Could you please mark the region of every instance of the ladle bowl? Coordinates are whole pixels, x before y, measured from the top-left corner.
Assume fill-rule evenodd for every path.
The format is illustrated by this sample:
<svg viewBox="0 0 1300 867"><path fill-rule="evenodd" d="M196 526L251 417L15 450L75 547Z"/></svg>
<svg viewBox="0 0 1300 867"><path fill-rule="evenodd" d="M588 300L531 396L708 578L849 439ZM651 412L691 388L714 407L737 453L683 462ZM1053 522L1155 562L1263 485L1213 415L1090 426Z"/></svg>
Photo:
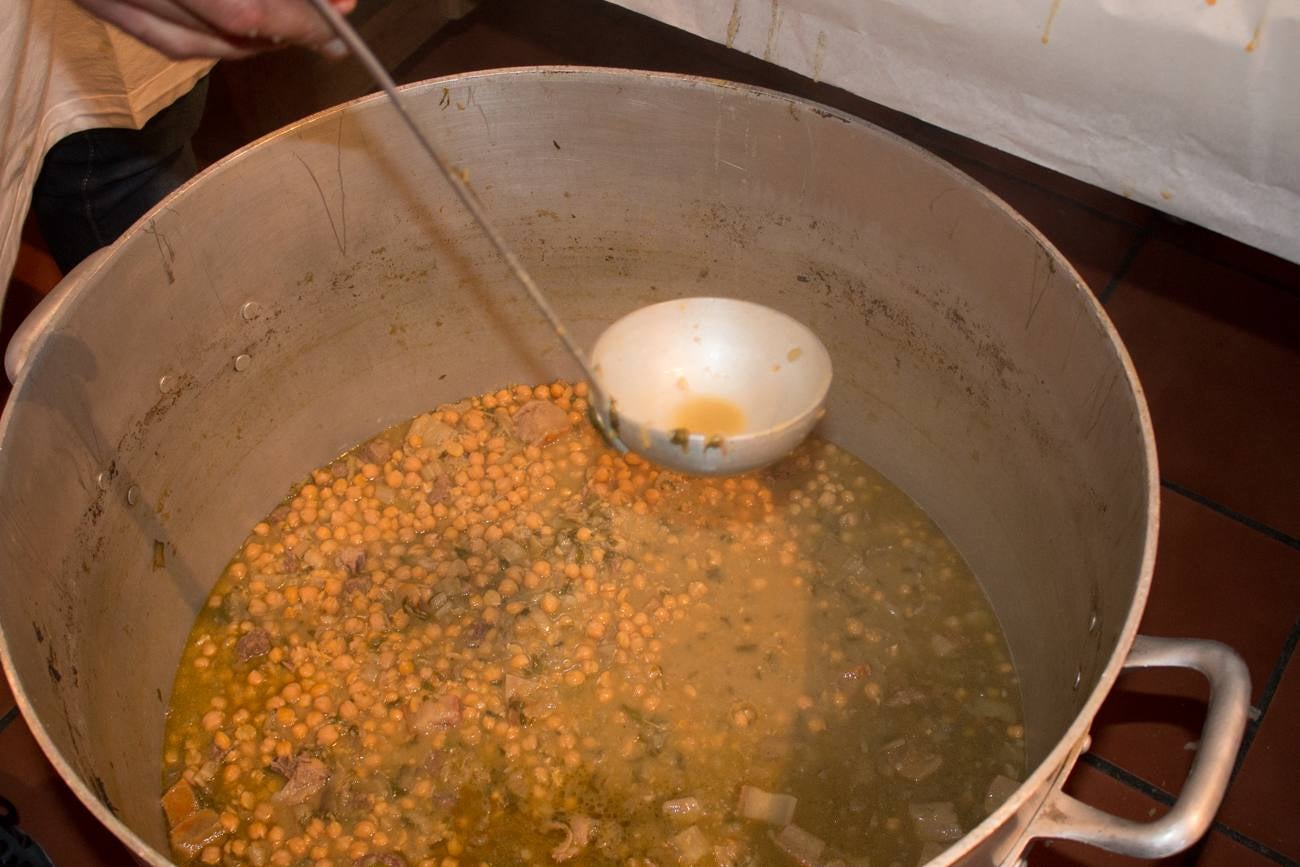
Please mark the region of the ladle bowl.
<svg viewBox="0 0 1300 867"><path fill-rule="evenodd" d="M701 297L669 301L640 308L613 323L596 341L590 359L608 406L596 408L607 413L610 429L627 448L661 466L687 473L717 475L739 473L773 463L792 451L821 418L832 375L831 357L814 332L788 315L756 303L729 298Z"/></svg>

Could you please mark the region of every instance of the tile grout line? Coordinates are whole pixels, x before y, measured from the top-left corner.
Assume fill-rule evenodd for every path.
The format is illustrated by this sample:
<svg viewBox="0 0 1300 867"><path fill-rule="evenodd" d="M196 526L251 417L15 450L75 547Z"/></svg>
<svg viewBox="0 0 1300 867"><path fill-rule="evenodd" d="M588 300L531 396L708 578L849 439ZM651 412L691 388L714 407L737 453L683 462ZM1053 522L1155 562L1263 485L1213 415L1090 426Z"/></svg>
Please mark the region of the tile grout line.
<svg viewBox="0 0 1300 867"><path fill-rule="evenodd" d="M1120 783L1139 792L1165 806L1172 807L1178 799L1173 795L1102 757L1089 751L1080 757L1080 761ZM1300 867L1299 863L1255 839L1215 819L1211 826L1211 830L1224 834L1235 842L1284 867Z"/></svg>
<svg viewBox="0 0 1300 867"><path fill-rule="evenodd" d="M1297 619L1289 633L1268 680L1262 692L1259 708L1262 715L1268 708L1279 686L1285 671L1289 664L1300 641L1300 619Z"/></svg>
<svg viewBox="0 0 1300 867"><path fill-rule="evenodd" d="M1218 821L1213 821L1212 830L1220 833L1242 846L1265 858L1285 867L1300 867L1300 863L1280 852Z"/></svg>
<svg viewBox="0 0 1300 867"><path fill-rule="evenodd" d="M2 733L20 716L20 711L16 705L0 716L0 733Z"/></svg>
<svg viewBox="0 0 1300 867"><path fill-rule="evenodd" d="M1234 761L1232 776L1233 781L1241 769L1262 725L1264 717L1300 642L1300 618L1289 630L1262 690L1258 704L1252 707L1256 715L1248 721L1241 744ZM1271 539L1300 551L1300 540L1290 535L1170 481L1162 479L1161 484L1163 488L1199 504Z"/></svg>
<svg viewBox="0 0 1300 867"><path fill-rule="evenodd" d="M1185 252L1196 256L1219 267L1239 273L1251 279L1294 297L1300 297L1300 290L1277 279L1254 270L1231 262L1220 256L1208 254L1186 239L1166 236L1161 239ZM1276 255L1237 240L1226 235L1222 236L1254 250L1258 250L1268 255ZM1157 212L1160 218L1170 222L1176 229L1178 224L1173 222L1170 215ZM1198 226L1194 222L1186 225ZM1215 230L1205 229L1211 233Z"/></svg>
<svg viewBox="0 0 1300 867"><path fill-rule="evenodd" d="M1297 645L1300 644L1300 618L1290 630L1276 661L1263 688L1258 706L1258 718L1250 722L1245 733L1234 767L1234 777L1244 763L1247 754L1256 736L1283 677L1294 656Z"/></svg>
<svg viewBox="0 0 1300 867"><path fill-rule="evenodd" d="M1139 791L1148 797L1166 806L1173 806L1176 800L1173 795L1137 776L1093 752L1087 752L1080 757L1080 761L1135 790Z"/></svg>
<svg viewBox="0 0 1300 867"><path fill-rule="evenodd" d="M1152 234L1154 222L1151 222L1138 230L1138 234L1125 252L1114 273L1103 288L1097 295L1098 301L1103 307L1110 301L1120 283L1127 275L1138 255Z"/></svg>
<svg viewBox="0 0 1300 867"><path fill-rule="evenodd" d="M1300 550L1300 539L1292 536L1271 526L1167 479L1161 479L1161 487L1191 500L1291 548Z"/></svg>

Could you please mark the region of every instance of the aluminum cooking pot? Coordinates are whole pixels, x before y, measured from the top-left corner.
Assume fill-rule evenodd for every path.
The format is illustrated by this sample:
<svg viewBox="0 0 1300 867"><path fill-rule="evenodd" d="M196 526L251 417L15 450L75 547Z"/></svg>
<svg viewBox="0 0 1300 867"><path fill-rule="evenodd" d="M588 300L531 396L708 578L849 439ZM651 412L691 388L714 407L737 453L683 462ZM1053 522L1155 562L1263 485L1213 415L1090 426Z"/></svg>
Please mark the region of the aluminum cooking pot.
<svg viewBox="0 0 1300 867"><path fill-rule="evenodd" d="M969 560L1002 623L1022 684L1031 774L1011 799L934 863L1014 864L1034 837L1070 838L1149 858L1182 850L1206 830L1228 780L1248 709L1248 675L1235 653L1212 642L1137 637L1157 544L1158 478L1149 418L1133 368L1111 325L1074 270L1029 224L976 183L918 148L867 123L785 95L711 80L637 72L545 67L459 76L408 87L405 99L485 203L583 343L640 304L703 293L749 298L786 312L815 329L832 353L836 375L822 434L873 464L923 505ZM11 345L6 362L17 384L0 425L1 653L21 708L46 753L87 806L147 864L166 864L166 833L158 801L164 712L186 634L217 575L246 532L303 473L385 426L471 392L577 373L385 102L369 97L309 118L231 156L163 202L114 245L70 275ZM1139 825L1097 812L1060 792L1096 711L1123 667L1196 667L1212 681L1211 707L1195 764L1176 806L1161 820Z"/></svg>

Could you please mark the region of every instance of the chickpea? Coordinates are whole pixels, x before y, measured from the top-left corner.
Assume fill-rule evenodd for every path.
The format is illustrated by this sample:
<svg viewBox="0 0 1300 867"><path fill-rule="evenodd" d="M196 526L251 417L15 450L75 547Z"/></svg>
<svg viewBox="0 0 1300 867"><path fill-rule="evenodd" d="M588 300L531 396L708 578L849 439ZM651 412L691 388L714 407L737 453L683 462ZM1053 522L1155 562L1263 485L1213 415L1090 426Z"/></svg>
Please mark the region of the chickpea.
<svg viewBox="0 0 1300 867"><path fill-rule="evenodd" d="M339 740L340 733L338 727L333 724L327 724L317 730L316 740L319 745L327 747L332 745Z"/></svg>

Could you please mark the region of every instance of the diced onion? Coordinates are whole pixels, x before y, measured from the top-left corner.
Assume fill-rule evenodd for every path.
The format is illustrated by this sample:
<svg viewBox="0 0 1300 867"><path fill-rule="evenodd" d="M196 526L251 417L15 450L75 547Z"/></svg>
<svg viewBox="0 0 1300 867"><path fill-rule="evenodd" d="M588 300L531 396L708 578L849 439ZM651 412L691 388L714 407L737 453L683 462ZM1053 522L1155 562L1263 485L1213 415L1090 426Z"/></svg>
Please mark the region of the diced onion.
<svg viewBox="0 0 1300 867"><path fill-rule="evenodd" d="M792 821L797 803L797 798L786 794L774 794L753 786L746 785L741 788L737 812L742 817L766 822L778 826L786 826Z"/></svg>
<svg viewBox="0 0 1300 867"><path fill-rule="evenodd" d="M778 834L774 835L773 840L777 846L803 867L814 867L819 864L818 860L826 847L826 843L818 837L795 825L787 824Z"/></svg>
<svg viewBox="0 0 1300 867"><path fill-rule="evenodd" d="M529 618L540 631L544 634L549 634L553 627L553 621L539 608L533 608L529 614Z"/></svg>
<svg viewBox="0 0 1300 867"><path fill-rule="evenodd" d="M950 843L960 838L963 833L952 802L935 802L909 805L909 812L916 836L923 841L942 843Z"/></svg>
<svg viewBox="0 0 1300 867"><path fill-rule="evenodd" d="M529 695L537 689L537 685L534 681L516 676L512 674L506 674L504 680L504 693L507 702L516 697L524 697Z"/></svg>
<svg viewBox="0 0 1300 867"><path fill-rule="evenodd" d="M997 775L991 781L985 794L985 814L991 813L1010 797L1021 785L1018 781L1002 775Z"/></svg>
<svg viewBox="0 0 1300 867"><path fill-rule="evenodd" d="M677 852L680 863L686 865L692 865L709 854L709 844L707 839L697 826L691 826L670 839L670 843Z"/></svg>
<svg viewBox="0 0 1300 867"><path fill-rule="evenodd" d="M977 716L992 718L1010 724L1018 722L1018 715L1012 705L1006 702L981 696L977 696L967 701L967 708L969 712Z"/></svg>

